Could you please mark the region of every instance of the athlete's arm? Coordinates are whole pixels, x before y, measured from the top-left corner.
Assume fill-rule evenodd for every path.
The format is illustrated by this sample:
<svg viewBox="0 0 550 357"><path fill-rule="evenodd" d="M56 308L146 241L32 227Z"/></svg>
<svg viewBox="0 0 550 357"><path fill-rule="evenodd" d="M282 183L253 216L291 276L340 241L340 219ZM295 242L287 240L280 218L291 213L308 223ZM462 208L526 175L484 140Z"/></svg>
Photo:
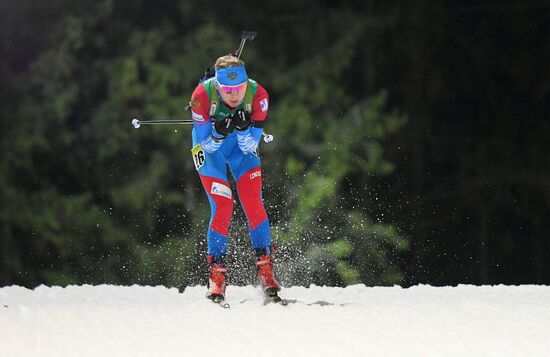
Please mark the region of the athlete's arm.
<svg viewBox="0 0 550 357"><path fill-rule="evenodd" d="M219 149L225 136L219 134L213 127L213 123L210 119L209 114L209 99L205 89L200 83L193 93L191 99L191 108L194 128L198 138L198 140L203 150L208 153L212 153Z"/></svg>
<svg viewBox="0 0 550 357"><path fill-rule="evenodd" d="M238 131L237 134L238 143L239 147L244 154L248 154L254 152L259 145L263 131L263 127L266 119L269 105L269 99L267 91L258 83L257 92L253 99L251 118L254 125L243 131Z"/></svg>

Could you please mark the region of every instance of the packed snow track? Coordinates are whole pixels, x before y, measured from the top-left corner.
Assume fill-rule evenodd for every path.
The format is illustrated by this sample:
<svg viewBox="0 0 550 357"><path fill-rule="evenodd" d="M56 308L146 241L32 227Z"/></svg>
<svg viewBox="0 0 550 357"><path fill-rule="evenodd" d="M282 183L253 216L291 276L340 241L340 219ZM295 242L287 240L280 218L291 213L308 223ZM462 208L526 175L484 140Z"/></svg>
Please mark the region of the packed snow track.
<svg viewBox="0 0 550 357"><path fill-rule="evenodd" d="M82 286L54 287L40 286L33 290L14 286L0 288L0 356L222 356L226 357L303 356L550 356L550 286L477 286L461 285L454 287L415 286L410 288L350 286L346 288L320 287L285 287L279 295L289 301L288 307L271 303L265 304L260 288L249 286L240 287L228 286L226 293L230 309L224 309L205 298L206 287L202 286L188 287L183 293L163 287L86 285Z"/></svg>

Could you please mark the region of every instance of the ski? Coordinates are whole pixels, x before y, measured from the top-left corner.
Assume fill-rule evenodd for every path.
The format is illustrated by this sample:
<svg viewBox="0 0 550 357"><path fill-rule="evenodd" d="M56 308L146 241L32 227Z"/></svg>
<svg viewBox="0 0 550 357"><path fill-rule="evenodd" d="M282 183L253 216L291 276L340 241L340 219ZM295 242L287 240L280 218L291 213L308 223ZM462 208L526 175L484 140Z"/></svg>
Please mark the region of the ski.
<svg viewBox="0 0 550 357"><path fill-rule="evenodd" d="M214 295L207 298L209 299L214 303L225 309L229 309L230 307L230 305L226 302L225 301L224 297L220 295Z"/></svg>
<svg viewBox="0 0 550 357"><path fill-rule="evenodd" d="M215 301L215 303L219 306L224 309L230 309L230 307L229 303L225 302L223 300L221 301L216 303Z"/></svg>

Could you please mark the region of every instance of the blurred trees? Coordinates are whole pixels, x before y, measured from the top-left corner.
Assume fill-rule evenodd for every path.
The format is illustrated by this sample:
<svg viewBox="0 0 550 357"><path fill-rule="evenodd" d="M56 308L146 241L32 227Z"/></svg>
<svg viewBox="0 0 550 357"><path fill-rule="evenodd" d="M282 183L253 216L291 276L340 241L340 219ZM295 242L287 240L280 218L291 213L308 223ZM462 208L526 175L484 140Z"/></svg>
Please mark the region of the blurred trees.
<svg viewBox="0 0 550 357"><path fill-rule="evenodd" d="M409 115L409 121L398 140L387 146L388 158L397 163L393 180L383 182L378 194L386 200L383 204L390 214L388 218L413 236L406 274L412 282L428 282L434 284L479 283L549 283L550 269L542 257L550 254L549 229L539 218L550 213L549 160L550 147L544 138L550 133L547 117L550 112L548 84L550 62L542 60L549 52L550 1L467 3L450 5L413 1L398 9L394 21L395 31L386 32L385 43L395 44L376 60L376 68L393 68L392 74L376 72L372 79L374 85L386 87L394 100ZM394 58L399 58L397 67Z"/></svg>
<svg viewBox="0 0 550 357"><path fill-rule="evenodd" d="M132 118L186 118L184 107L201 73L215 58L236 48L241 30L257 30L260 36L246 47L243 57L252 76L269 90L272 102L266 131L275 134L275 142L262 146L265 201L273 228L283 280L288 283L342 285L360 282L370 284L548 282L549 270L544 258L550 250L544 219L550 200L547 123L541 120L548 111L548 82L538 80L548 74L548 31L548 2L519 5L431 5L419 0L397 6L379 2L294 2L286 7L269 0L259 9L248 1L201 5L183 1L129 2L109 0L76 4L57 0L46 5L0 0L2 23L0 69L2 160L0 166L1 284L138 283L177 286L205 282L204 257L209 208L190 158L190 127L148 127L135 130L129 124ZM237 214L231 245L247 245L242 221Z"/></svg>

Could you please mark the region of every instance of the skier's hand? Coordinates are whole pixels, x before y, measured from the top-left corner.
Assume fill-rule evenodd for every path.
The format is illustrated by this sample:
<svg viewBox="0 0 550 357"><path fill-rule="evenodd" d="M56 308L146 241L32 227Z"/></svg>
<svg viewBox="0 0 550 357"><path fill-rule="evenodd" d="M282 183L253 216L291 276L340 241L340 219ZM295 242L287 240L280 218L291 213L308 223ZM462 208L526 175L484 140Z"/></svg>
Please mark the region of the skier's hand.
<svg viewBox="0 0 550 357"><path fill-rule="evenodd" d="M240 130L238 131L243 131L249 128L251 124L251 118L250 113L241 109L238 109L233 115L233 117L235 125L235 129Z"/></svg>
<svg viewBox="0 0 550 357"><path fill-rule="evenodd" d="M235 121L233 117L227 117L223 119L215 122L214 127L215 131L223 137L224 137L232 133L235 128Z"/></svg>

